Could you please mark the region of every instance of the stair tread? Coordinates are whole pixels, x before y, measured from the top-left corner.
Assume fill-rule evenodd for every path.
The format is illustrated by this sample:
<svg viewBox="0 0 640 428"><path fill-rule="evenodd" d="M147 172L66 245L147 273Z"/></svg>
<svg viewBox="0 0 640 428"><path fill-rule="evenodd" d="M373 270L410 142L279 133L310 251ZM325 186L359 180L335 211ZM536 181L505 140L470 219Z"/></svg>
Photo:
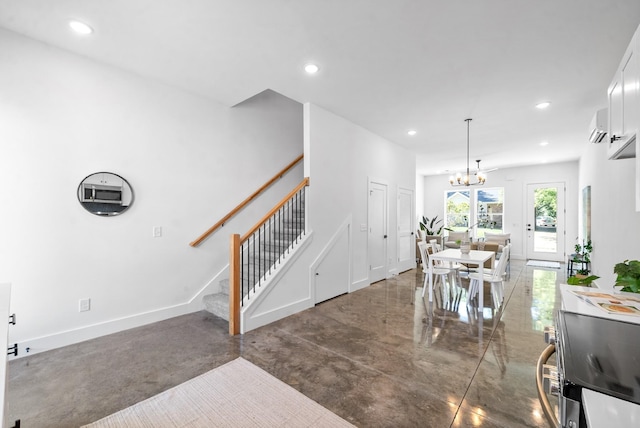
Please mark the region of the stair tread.
<svg viewBox="0 0 640 428"><path fill-rule="evenodd" d="M256 237L256 242L247 245L254 245L259 242L260 257L250 257L242 263L241 268L247 275L242 281L241 288L246 294L253 287L254 283L263 278L265 274L271 271L284 253L305 234L305 199L291 206L289 211L281 216L280 220L272 224L272 231L275 235L268 232ZM224 279L219 282L218 286L219 292L203 296L202 300L206 310L228 321L229 317L229 279Z"/></svg>

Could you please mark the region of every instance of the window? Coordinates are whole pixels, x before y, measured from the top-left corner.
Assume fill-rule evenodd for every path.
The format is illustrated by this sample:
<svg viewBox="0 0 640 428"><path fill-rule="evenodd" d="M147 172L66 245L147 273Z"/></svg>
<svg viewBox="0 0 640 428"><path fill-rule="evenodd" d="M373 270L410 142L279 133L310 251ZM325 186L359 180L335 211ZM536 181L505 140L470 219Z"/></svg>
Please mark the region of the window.
<svg viewBox="0 0 640 428"><path fill-rule="evenodd" d="M484 237L485 232L489 232L502 233L503 229L504 201L504 188L485 188L481 189L474 189L473 193L469 190L457 190L445 191L445 211L446 227L454 231L461 231L472 230L472 235L475 239Z"/></svg>
<svg viewBox="0 0 640 428"><path fill-rule="evenodd" d="M463 191L445 191L446 205L445 214L446 222L445 226L450 229L456 231L466 231L469 226L468 220L470 215L470 192L467 190Z"/></svg>
<svg viewBox="0 0 640 428"><path fill-rule="evenodd" d="M475 237L478 238L484 237L485 232L489 232L502 233L503 227L504 199L504 188L489 188L487 189L476 189L475 193L476 207L476 230Z"/></svg>

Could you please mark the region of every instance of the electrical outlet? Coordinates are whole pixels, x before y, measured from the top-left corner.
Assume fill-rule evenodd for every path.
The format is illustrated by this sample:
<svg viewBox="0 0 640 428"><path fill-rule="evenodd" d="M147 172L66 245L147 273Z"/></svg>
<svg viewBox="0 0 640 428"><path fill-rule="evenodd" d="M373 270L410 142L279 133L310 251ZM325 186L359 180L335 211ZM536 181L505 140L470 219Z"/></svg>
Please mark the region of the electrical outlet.
<svg viewBox="0 0 640 428"><path fill-rule="evenodd" d="M79 302L79 312L89 311L90 309L90 299L80 299Z"/></svg>
<svg viewBox="0 0 640 428"><path fill-rule="evenodd" d="M162 227L158 226L154 226L156 227L153 227L153 237L159 238L157 237L162 237Z"/></svg>

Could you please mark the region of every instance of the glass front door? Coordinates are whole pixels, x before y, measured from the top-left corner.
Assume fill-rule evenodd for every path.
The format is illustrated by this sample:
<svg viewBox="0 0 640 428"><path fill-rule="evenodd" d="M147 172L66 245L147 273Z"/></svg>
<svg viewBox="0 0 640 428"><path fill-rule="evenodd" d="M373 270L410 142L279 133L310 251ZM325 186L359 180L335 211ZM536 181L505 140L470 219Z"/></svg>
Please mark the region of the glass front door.
<svg viewBox="0 0 640 428"><path fill-rule="evenodd" d="M564 198L565 188L564 183L544 183L540 184L529 184L527 195L527 259L555 261L560 262L564 260Z"/></svg>

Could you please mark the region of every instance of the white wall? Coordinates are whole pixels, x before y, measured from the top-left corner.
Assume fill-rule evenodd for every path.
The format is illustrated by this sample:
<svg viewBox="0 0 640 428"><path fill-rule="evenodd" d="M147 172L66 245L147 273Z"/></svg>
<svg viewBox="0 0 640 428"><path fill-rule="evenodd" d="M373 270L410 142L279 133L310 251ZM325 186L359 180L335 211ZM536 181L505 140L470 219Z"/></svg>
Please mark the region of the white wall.
<svg viewBox="0 0 640 428"><path fill-rule="evenodd" d="M231 233L242 233L302 179L302 163L254 204L197 249L187 245L195 238L302 152L302 105L269 91L261 94L232 109L194 95L109 67L0 29L0 180L2 187L0 194L0 282L13 283L11 310L17 314L19 323L11 329L11 342L19 342L21 356L28 346L35 352L202 308L198 297L213 277L228 263L228 238ZM98 171L110 171L125 177L134 189L135 202L121 217L105 218L92 215L79 206L76 187L85 176ZM91 311L79 313L78 300L91 298ZM163 227L162 238L152 238L153 226Z"/></svg>
<svg viewBox="0 0 640 428"><path fill-rule="evenodd" d="M408 151L318 106L304 104L304 128L305 174L310 180L306 199L307 235L300 248L294 250L295 263L286 264L281 272L277 271L271 284L258 292L251 305L242 311L242 332L253 329L313 306L317 303L316 294L326 294L327 290L315 289L329 283L333 292L335 284L344 284L344 290L338 294L355 291L370 284L368 256L368 232L360 230L360 225L368 223L368 182L372 178L388 183L389 219L388 255L390 260L386 274L388 278L398 272L396 244L397 234L397 187L415 189L415 157ZM331 281L322 281L327 276L331 276Z"/></svg>
<svg viewBox="0 0 640 428"><path fill-rule="evenodd" d="M318 236L314 239L313 248L317 251L327 245L328 241L348 217L352 223L351 255L352 259L352 290L369 285L368 242L368 232L360 230L360 225L368 223L368 179L376 179L388 184L389 218L388 257L391 261L388 267L388 276L396 271L397 259L396 241L397 237L397 186L415 190L415 156L407 150L318 106L305 104L305 114L310 127L305 138L305 175L310 176L309 225Z"/></svg>
<svg viewBox="0 0 640 428"><path fill-rule="evenodd" d="M504 187L505 208L503 226L505 232L511 233L512 251L512 258L523 259L526 255L526 198L527 184L558 182L565 182L566 188L565 207L566 205L565 224L566 237L565 242L565 250L568 254L572 253L578 226L577 220L578 212L578 161L513 168L502 168L489 174L484 188L497 187ZM446 175L424 177L424 205L422 209L426 216L430 218L435 215L443 219L445 207L444 192L452 189Z"/></svg>
<svg viewBox="0 0 640 428"><path fill-rule="evenodd" d="M579 190L591 185L591 234L593 247L592 260L592 274L600 276L596 283L598 287L612 289L615 282L616 276L613 272L614 265L625 260L640 260L640 213L635 211L635 159L617 160L607 160L606 144L588 144L580 161Z"/></svg>

